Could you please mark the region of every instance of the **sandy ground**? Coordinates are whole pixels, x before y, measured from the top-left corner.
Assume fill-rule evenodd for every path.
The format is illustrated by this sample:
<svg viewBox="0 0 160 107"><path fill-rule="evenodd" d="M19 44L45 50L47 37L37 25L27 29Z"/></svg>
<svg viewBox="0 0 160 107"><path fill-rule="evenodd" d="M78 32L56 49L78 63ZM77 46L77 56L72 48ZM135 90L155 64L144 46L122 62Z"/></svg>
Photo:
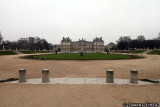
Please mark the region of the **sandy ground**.
<svg viewBox="0 0 160 107"><path fill-rule="evenodd" d="M143 103L148 102L152 103L155 102L160 104L160 83L151 85L102 85L98 84L98 85L94 84L90 85L86 84L87 85L73 85L55 84L51 85L47 84L36 85L32 84L12 84L0 83L0 107L60 107L91 107L89 106L96 107L121 107L124 102ZM88 61L64 60L55 60L45 61L35 60L19 59L19 55L11 55L9 56L0 56L0 78L18 78L18 70L21 68L27 68L27 78L41 78L41 70L45 68L50 69L50 76L52 77L61 78L65 77L74 78L105 78L105 74L107 69L113 69L115 72L115 78L129 79L130 69L139 69L139 78L142 79L146 78L149 79L160 79L160 56L156 55L144 55L147 57L143 59L121 60L92 60Z"/></svg>

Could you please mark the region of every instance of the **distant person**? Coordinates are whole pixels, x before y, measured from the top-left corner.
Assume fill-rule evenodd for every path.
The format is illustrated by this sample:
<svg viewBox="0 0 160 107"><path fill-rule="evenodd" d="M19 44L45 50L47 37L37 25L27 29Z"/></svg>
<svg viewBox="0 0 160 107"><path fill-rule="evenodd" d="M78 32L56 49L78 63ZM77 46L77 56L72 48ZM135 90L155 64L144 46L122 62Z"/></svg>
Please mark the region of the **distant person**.
<svg viewBox="0 0 160 107"><path fill-rule="evenodd" d="M56 55L58 52L58 50L56 50Z"/></svg>
<svg viewBox="0 0 160 107"><path fill-rule="evenodd" d="M106 50L107 54L109 54L109 49Z"/></svg>

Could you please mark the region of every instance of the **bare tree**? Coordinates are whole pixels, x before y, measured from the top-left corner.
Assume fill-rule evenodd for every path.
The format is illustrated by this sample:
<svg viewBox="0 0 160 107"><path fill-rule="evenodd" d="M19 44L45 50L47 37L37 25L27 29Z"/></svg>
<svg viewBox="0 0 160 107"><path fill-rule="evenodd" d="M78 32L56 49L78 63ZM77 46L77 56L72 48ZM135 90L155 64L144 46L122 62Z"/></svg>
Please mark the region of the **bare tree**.
<svg viewBox="0 0 160 107"><path fill-rule="evenodd" d="M142 41L146 40L144 36L142 35L138 36L137 39L138 41Z"/></svg>

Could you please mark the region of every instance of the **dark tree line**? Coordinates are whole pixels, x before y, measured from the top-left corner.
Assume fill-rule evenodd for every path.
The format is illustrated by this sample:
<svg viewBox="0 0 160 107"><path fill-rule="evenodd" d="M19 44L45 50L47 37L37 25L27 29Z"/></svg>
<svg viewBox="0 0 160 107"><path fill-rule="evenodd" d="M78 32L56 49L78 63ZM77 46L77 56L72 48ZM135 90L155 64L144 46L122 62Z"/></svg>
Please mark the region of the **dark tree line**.
<svg viewBox="0 0 160 107"><path fill-rule="evenodd" d="M39 39L41 40L34 42L36 41L26 40L28 39L25 40L21 40L21 39L17 41L11 41L13 42L6 40L8 41L3 41L3 43L1 47L1 50L4 46L5 50L10 50L8 49L14 50L18 49L19 50L45 50L43 49L48 50L50 50L50 44L44 39Z"/></svg>
<svg viewBox="0 0 160 107"><path fill-rule="evenodd" d="M143 39L144 40L138 39L138 38L134 40L130 39L130 37L127 37L127 39L122 38L124 37L119 37L121 38L117 41L117 47L119 50L123 50L138 49L156 49L154 48L159 49L160 49L160 39L147 40Z"/></svg>

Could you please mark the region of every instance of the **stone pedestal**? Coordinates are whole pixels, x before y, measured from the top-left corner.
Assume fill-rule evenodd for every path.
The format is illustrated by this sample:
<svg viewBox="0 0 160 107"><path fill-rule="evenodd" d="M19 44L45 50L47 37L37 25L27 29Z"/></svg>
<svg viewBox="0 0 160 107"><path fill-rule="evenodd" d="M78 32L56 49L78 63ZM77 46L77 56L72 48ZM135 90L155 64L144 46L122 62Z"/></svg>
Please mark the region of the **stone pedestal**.
<svg viewBox="0 0 160 107"><path fill-rule="evenodd" d="M49 71L48 69L43 69L42 72L42 83L46 83L50 82Z"/></svg>
<svg viewBox="0 0 160 107"><path fill-rule="evenodd" d="M106 83L114 83L114 71L112 70L107 70L106 73Z"/></svg>
<svg viewBox="0 0 160 107"><path fill-rule="evenodd" d="M19 82L26 82L27 81L26 78L26 69L20 69L19 72Z"/></svg>
<svg viewBox="0 0 160 107"><path fill-rule="evenodd" d="M134 84L138 84L138 70L136 70L132 69L130 72L130 83Z"/></svg>

